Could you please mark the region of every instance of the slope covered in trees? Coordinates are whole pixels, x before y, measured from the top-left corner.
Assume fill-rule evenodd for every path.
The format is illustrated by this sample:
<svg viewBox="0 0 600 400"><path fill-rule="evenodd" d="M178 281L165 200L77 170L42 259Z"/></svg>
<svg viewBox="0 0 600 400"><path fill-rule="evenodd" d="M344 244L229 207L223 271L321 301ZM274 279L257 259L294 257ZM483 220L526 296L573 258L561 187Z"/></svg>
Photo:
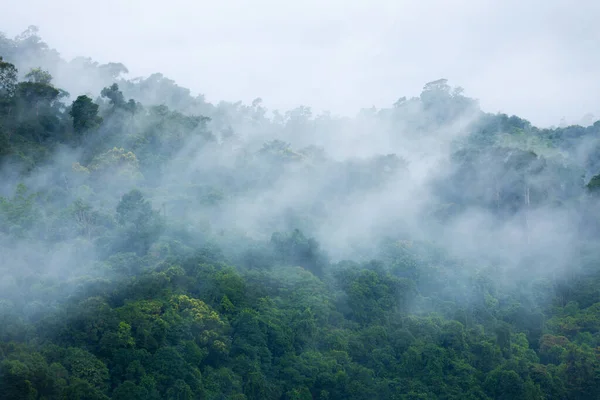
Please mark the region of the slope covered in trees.
<svg viewBox="0 0 600 400"><path fill-rule="evenodd" d="M482 112L475 101L443 79L427 83L419 97L399 99L391 108L362 110L355 118L315 115L305 106L284 113L267 111L259 98L250 105L222 102L213 106L159 74L143 79L125 79L126 68L120 64L99 65L86 58L65 62L30 29L15 39L0 37L0 249L0 399L600 399L600 207L600 123L540 130L519 117Z"/></svg>

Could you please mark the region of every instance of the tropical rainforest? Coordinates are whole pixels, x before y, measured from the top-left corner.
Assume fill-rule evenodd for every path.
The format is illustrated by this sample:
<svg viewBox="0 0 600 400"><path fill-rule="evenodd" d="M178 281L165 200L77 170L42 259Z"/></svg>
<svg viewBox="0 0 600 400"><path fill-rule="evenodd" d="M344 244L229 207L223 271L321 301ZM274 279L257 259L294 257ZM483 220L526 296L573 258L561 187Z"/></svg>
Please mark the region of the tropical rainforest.
<svg viewBox="0 0 600 400"><path fill-rule="evenodd" d="M307 105L283 112L268 110L259 97L250 104L223 101L213 104L158 73L144 78L125 78L128 69L121 63L100 64L82 56L67 62L31 28L14 38L0 37L0 399L175 399L179 400L340 399L600 399L600 124L538 128L520 117L482 111L476 101L443 78L427 83L417 97L402 97L387 108L365 108L352 117L315 113Z"/></svg>

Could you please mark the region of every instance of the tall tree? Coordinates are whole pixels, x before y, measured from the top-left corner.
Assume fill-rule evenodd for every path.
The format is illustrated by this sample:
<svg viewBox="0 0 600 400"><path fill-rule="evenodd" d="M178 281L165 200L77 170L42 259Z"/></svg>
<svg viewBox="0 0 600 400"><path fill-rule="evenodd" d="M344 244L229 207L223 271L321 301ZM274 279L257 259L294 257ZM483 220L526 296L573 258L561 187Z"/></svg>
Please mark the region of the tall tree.
<svg viewBox="0 0 600 400"><path fill-rule="evenodd" d="M30 82L37 83L45 85L50 85L53 78L51 74L47 71L43 70L40 68L34 68L24 76Z"/></svg>
<svg viewBox="0 0 600 400"><path fill-rule="evenodd" d="M13 64L3 61L3 59L0 55L0 100L13 96L15 92L17 84L17 78L18 70Z"/></svg>
<svg viewBox="0 0 600 400"><path fill-rule="evenodd" d="M69 113L73 119L73 127L76 133L80 134L96 127L102 122L102 118L98 116L98 112L99 106L92 101L92 99L85 95L81 95L73 102Z"/></svg>

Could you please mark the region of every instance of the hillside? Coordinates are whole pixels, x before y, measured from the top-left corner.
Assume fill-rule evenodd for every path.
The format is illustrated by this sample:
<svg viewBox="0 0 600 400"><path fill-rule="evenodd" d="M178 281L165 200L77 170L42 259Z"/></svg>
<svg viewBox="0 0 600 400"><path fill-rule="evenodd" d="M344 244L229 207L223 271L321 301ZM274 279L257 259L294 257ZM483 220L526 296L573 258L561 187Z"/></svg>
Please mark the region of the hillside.
<svg viewBox="0 0 600 400"><path fill-rule="evenodd" d="M249 105L238 102L209 103L160 74L134 79L123 78L128 69L120 63L99 64L83 57L67 62L31 29L14 39L0 35L0 386L0 399L320 399L600 399L600 211L600 120L592 125L539 129L520 117L481 111L477 101L443 79L427 83L418 97L402 98L386 109L364 109L354 117L314 114L306 105L284 112L268 110L259 97Z"/></svg>

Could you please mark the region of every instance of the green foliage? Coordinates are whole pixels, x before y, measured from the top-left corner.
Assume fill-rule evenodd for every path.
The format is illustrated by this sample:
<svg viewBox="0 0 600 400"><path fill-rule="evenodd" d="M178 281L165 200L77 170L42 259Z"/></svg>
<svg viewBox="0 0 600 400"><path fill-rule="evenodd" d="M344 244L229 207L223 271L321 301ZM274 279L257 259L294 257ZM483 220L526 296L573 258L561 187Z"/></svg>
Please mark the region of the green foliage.
<svg viewBox="0 0 600 400"><path fill-rule="evenodd" d="M111 106L112 104L115 108L120 107L124 107L126 103L123 95L119 88L118 84L115 83L109 87L104 88L101 92L101 96L109 99Z"/></svg>
<svg viewBox="0 0 600 400"><path fill-rule="evenodd" d="M0 197L0 218L2 229L5 233L12 233L18 236L24 236L34 225L39 215L39 213L35 206L36 193L30 193L27 187L22 183L17 186L14 196L10 199Z"/></svg>
<svg viewBox="0 0 600 400"><path fill-rule="evenodd" d="M15 94L17 83L17 78L18 70L13 64L3 61L2 57L0 57L0 97L3 106L7 100Z"/></svg>
<svg viewBox="0 0 600 400"><path fill-rule="evenodd" d="M240 103L211 105L159 74L137 80L121 79L125 66L77 60L102 81L99 99L80 94L69 107L63 103L67 93L54 86L50 72L35 67L19 83L16 65L22 53L54 58L33 27L13 41L0 36L0 49L11 62L0 59L0 163L2 178L0 208L0 399L205 399L216 400L285 399L600 399L600 256L594 239L600 234L596 192L600 187L600 159L594 150L582 160L581 146L597 139L600 126L539 129L517 116L483 114L475 102L443 79L427 83L419 97L401 99L389 109L363 111L355 120L313 114L307 106L268 118L259 98L247 106ZM434 137L451 148L445 169L424 187L430 201L407 220L398 219L394 210L403 206L404 189L410 190L411 165L398 153L369 154L362 159L334 157L313 143L327 143L327 132L356 128L348 122L389 131L390 147L401 150L415 137L459 124L464 131L457 140ZM446 227L486 215L491 226L523 220L521 232L529 232L530 216L550 210L565 212L581 236L569 239L564 262L570 268L552 270L555 242L515 255L489 245L498 253L459 258L438 242ZM349 225L360 233L346 248L336 247ZM335 227L329 215L344 214L343 224ZM332 263L341 254L355 260ZM283 201L271 201L270 194L282 195ZM389 211L372 215L378 206ZM460 246L462 236L449 241Z"/></svg>
<svg viewBox="0 0 600 400"><path fill-rule="evenodd" d="M36 83L44 85L50 85L53 78L49 72L41 69L42 68L34 68L24 76L30 82Z"/></svg>
<svg viewBox="0 0 600 400"><path fill-rule="evenodd" d="M271 242L274 248L275 254L283 265L300 265L318 276L323 275L323 265L327 262L324 255L319 249L319 245L314 238L306 238L300 230L296 229L290 234L274 233L271 238Z"/></svg>
<svg viewBox="0 0 600 400"><path fill-rule="evenodd" d="M594 175L586 186L590 192L595 193L599 191L600 191L600 175Z"/></svg>
<svg viewBox="0 0 600 400"><path fill-rule="evenodd" d="M141 175L139 171L139 163L135 154L122 148L118 148L114 147L104 153L100 154L93 159L90 165L90 170L94 172L97 176L102 176L111 175L130 179L134 181L141 178Z"/></svg>
<svg viewBox="0 0 600 400"><path fill-rule="evenodd" d="M101 123L102 119L98 115L99 106L91 101L93 100L84 95L78 96L71 106L70 115L73 119L73 128L76 133L80 134L86 131L96 128Z"/></svg>

